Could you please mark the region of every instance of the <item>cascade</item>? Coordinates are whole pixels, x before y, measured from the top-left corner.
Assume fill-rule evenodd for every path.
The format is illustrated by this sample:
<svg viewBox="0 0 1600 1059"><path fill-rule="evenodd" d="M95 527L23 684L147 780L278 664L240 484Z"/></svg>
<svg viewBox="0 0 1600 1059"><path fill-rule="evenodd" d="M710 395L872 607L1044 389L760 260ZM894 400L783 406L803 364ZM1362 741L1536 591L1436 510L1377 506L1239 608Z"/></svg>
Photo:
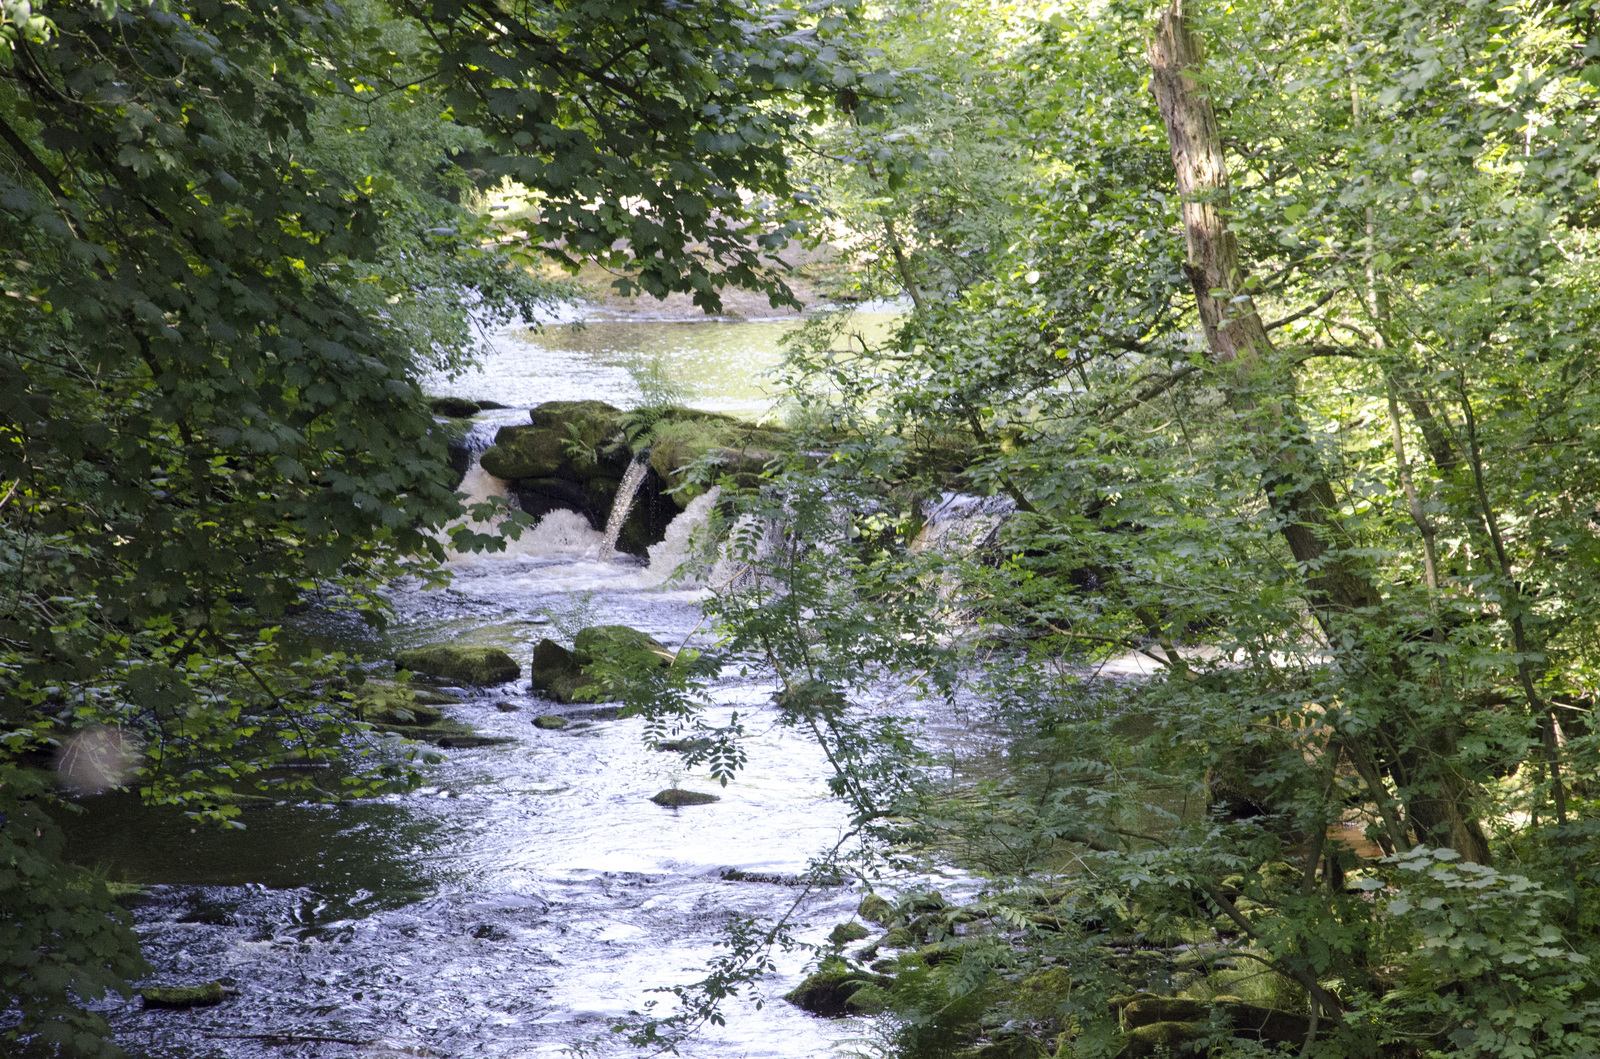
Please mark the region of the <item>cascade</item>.
<svg viewBox="0 0 1600 1059"><path fill-rule="evenodd" d="M607 522L598 557L603 562L609 562L613 560L618 539L632 507L633 502L649 468L646 456L640 453L629 466L619 485Z"/></svg>

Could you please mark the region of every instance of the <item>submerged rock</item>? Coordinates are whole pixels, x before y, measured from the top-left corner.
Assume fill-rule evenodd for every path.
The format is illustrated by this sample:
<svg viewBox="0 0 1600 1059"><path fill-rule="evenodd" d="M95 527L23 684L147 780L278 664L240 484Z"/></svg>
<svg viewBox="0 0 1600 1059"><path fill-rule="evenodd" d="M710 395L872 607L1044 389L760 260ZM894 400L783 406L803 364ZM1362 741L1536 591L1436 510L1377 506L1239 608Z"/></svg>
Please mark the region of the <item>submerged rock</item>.
<svg viewBox="0 0 1600 1059"><path fill-rule="evenodd" d="M533 720L533 725L537 728L545 730L559 730L567 727L568 723L566 718L554 715L541 715Z"/></svg>
<svg viewBox="0 0 1600 1059"><path fill-rule="evenodd" d="M453 734L439 737L435 741L438 746L445 749L467 749L510 744L517 741L512 737L502 736L488 736L476 734Z"/></svg>
<svg viewBox="0 0 1600 1059"><path fill-rule="evenodd" d="M173 1009L178 1010L220 1004L229 994L220 981L211 981L202 984L189 986L153 986L142 989L140 993L144 1008Z"/></svg>
<svg viewBox="0 0 1600 1059"><path fill-rule="evenodd" d="M353 705L359 718L370 723L397 725L434 725L444 719L443 711L422 701L426 697L403 685L387 683L369 682L356 692Z"/></svg>
<svg viewBox="0 0 1600 1059"><path fill-rule="evenodd" d="M519 665L503 650L497 647L447 644L434 644L398 652L394 659L396 667L459 683L474 685L493 685L516 679L522 673Z"/></svg>
<svg viewBox="0 0 1600 1059"><path fill-rule="evenodd" d="M650 800L656 804L668 807L676 807L708 804L720 801L720 797L712 794L675 788L668 788L657 793Z"/></svg>
<svg viewBox="0 0 1600 1059"><path fill-rule="evenodd" d="M508 701L501 701L494 704L496 709L500 712L505 713L518 712L520 707L515 704Z"/></svg>

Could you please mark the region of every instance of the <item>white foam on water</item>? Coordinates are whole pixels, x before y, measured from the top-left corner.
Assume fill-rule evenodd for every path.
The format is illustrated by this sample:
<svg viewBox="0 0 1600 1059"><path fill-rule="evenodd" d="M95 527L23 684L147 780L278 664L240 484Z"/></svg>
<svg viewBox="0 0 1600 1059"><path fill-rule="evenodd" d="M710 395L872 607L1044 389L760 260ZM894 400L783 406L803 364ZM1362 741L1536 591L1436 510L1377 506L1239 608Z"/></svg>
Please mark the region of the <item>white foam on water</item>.
<svg viewBox="0 0 1600 1059"><path fill-rule="evenodd" d="M699 585L715 554L716 546L711 537L711 517L720 494L720 488L713 487L705 493L691 500L684 510L669 523L662 541L648 547L648 565L639 575L640 584L650 588L670 583L685 587Z"/></svg>

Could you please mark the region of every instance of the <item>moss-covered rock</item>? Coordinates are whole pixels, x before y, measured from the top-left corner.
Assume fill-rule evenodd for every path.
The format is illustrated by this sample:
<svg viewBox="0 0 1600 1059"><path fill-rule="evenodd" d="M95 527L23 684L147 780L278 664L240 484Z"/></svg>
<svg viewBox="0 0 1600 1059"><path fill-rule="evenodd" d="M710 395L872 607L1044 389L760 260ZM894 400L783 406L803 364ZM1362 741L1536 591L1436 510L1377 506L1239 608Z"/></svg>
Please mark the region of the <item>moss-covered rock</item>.
<svg viewBox="0 0 1600 1059"><path fill-rule="evenodd" d="M578 666L586 670L598 663L644 668L651 666L666 668L671 666L675 658L674 653L658 641L643 632L624 625L602 625L585 628L576 634L572 655Z"/></svg>
<svg viewBox="0 0 1600 1059"><path fill-rule="evenodd" d="M844 695L825 681L809 679L797 681L774 695L774 703L785 713L803 718L810 718L837 715L849 705Z"/></svg>
<svg viewBox="0 0 1600 1059"><path fill-rule="evenodd" d="M857 908L857 915L862 919L886 926L894 916L894 907L888 900L877 894L869 893L862 898Z"/></svg>
<svg viewBox="0 0 1600 1059"><path fill-rule="evenodd" d="M422 701L423 696L407 686L384 682L369 682L356 691L353 703L358 719L376 724L427 725L436 724L444 719L443 711Z"/></svg>
<svg viewBox="0 0 1600 1059"><path fill-rule="evenodd" d="M869 1016L880 1014L887 1009L890 998L888 991L875 983L867 983L858 988L846 999L845 1004L848 1014Z"/></svg>
<svg viewBox="0 0 1600 1059"><path fill-rule="evenodd" d="M520 666L503 650L497 647L447 644L435 644L397 652L394 661L399 668L463 684L488 685L503 683L517 678L521 672Z"/></svg>
<svg viewBox="0 0 1600 1059"><path fill-rule="evenodd" d="M1188 1051L1187 1046L1209 1033L1209 1027L1206 1023L1171 1021L1163 1021L1140 1026L1127 1033L1116 1059L1143 1059L1162 1050L1177 1054Z"/></svg>
<svg viewBox="0 0 1600 1059"><path fill-rule="evenodd" d="M783 996L785 1000L806 1011L823 1017L836 1018L854 1013L849 1007L849 1000L864 987L873 986L882 989L889 984L888 980L852 968L840 961L828 961L793 990Z"/></svg>
<svg viewBox="0 0 1600 1059"><path fill-rule="evenodd" d="M675 788L668 788L657 793L650 800L656 804L668 807L676 807L708 804L720 801L720 797L712 794Z"/></svg>
<svg viewBox="0 0 1600 1059"><path fill-rule="evenodd" d="M556 702L569 703L575 701L577 692L589 683L586 679L572 652L554 641L544 637L535 646L529 669L530 687Z"/></svg>
<svg viewBox="0 0 1600 1059"><path fill-rule="evenodd" d="M1161 1022L1185 1022L1206 1021L1210 1015L1207 1005L1192 999L1180 997L1136 999L1122 1007L1123 1026L1128 1029Z"/></svg>
<svg viewBox="0 0 1600 1059"><path fill-rule="evenodd" d="M909 928L902 926L893 928L886 932L878 942L879 948L896 949L907 949L912 947L916 940Z"/></svg>
<svg viewBox="0 0 1600 1059"><path fill-rule="evenodd" d="M844 922L835 926L828 936L830 943L842 946L868 937L870 933L868 929L859 923L851 922Z"/></svg>
<svg viewBox="0 0 1600 1059"><path fill-rule="evenodd" d="M650 464L664 482L675 503L681 508L706 489L703 484L689 482L689 467L701 462L715 462L719 475L731 476L741 488L758 484L766 466L788 443L782 431L710 413L693 413L688 410L674 410L672 415L654 426L651 434Z"/></svg>
<svg viewBox="0 0 1600 1059"><path fill-rule="evenodd" d="M142 989L140 993L144 1008L182 1009L219 1004L228 996L227 991L219 980L190 986L153 986Z"/></svg>
<svg viewBox="0 0 1600 1059"><path fill-rule="evenodd" d="M480 411L482 406L477 402L469 399L451 396L439 396L428 399L429 406L435 415L451 418L467 418L475 415Z"/></svg>
<svg viewBox="0 0 1600 1059"><path fill-rule="evenodd" d="M555 431L524 425L502 427L496 434L495 443L480 455L480 464L490 475L505 479L539 479L555 477L568 461L565 438Z"/></svg>
<svg viewBox="0 0 1600 1059"><path fill-rule="evenodd" d="M545 730L558 730L566 728L568 723L566 718L554 715L541 715L532 722L535 727Z"/></svg>
<svg viewBox="0 0 1600 1059"><path fill-rule="evenodd" d="M1226 1013L1233 1028L1233 1036L1272 1042L1297 1044L1304 1041L1310 1030L1309 1016L1249 1003L1232 996L1217 996L1211 1003Z"/></svg>

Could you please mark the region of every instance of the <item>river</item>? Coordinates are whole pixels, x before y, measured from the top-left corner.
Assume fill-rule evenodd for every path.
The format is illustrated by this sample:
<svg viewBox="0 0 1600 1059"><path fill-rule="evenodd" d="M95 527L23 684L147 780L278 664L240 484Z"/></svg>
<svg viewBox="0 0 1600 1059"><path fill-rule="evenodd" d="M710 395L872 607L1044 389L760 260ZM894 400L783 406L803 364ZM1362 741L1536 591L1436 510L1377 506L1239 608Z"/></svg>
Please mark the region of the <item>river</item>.
<svg viewBox="0 0 1600 1059"><path fill-rule="evenodd" d="M137 1000L107 1008L119 1039L133 1054L154 1057L545 1056L596 1038L600 1055L629 1051L603 1035L609 1023L661 996L652 989L699 978L731 917L779 915L799 892L781 883L726 880L725 869L792 877L840 838L847 814L825 789L826 763L813 745L776 722L770 681L729 674L712 689L720 710L738 710L749 726L749 766L724 790L642 743L642 722L597 707L556 708L529 693L525 682L468 692L451 716L512 743L448 752L416 792L334 805L280 805L247 810L244 830L222 831L105 796L72 829L73 853L111 876L147 887L132 903L155 983L184 984L220 978L238 993L220 1006L183 1011L141 1010ZM381 677L395 648L445 640L502 645L523 665L551 622L624 623L676 645L701 625L699 590L656 587L658 577L636 560L598 561L594 531L555 519L502 555L460 557L447 590L392 586L396 623L381 635L332 613L315 611L297 620L297 632L366 656ZM663 379L691 406L763 414L773 400L759 369L773 364L790 320L746 322L602 321L583 329L509 330L491 338L480 369L434 389L512 406L479 416L481 435L548 399L598 398L625 406ZM727 1024L697 1035L682 1054L717 1059L824 1056L862 1026L814 1018L777 999L805 972L806 952L781 953L757 994L729 1002ZM853 913L860 890L843 887L813 893L803 905L801 937L815 942ZM657 790L679 784L721 795L717 804L668 810L646 800ZM575 723L555 732L533 727L533 716L566 711Z"/></svg>

